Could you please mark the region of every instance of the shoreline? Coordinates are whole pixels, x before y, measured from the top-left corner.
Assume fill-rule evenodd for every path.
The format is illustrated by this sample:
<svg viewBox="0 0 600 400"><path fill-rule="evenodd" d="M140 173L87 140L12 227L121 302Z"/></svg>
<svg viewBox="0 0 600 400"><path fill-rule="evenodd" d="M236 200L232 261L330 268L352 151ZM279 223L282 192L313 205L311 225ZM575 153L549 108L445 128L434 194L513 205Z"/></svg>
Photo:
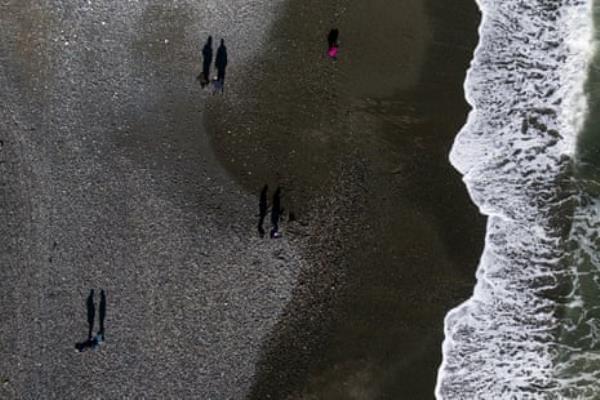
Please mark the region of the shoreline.
<svg viewBox="0 0 600 400"><path fill-rule="evenodd" d="M477 271L477 282L471 297L447 315L447 333L444 345L445 362L440 368L436 393L443 398L491 396L495 398L533 396L574 398L596 392L594 382L585 378L585 370L594 370L591 359L574 357L590 351L585 334L588 328L588 299L596 299L593 253L588 234L595 231L597 218L592 177L578 169L582 148L593 154L597 147L585 137L589 116L586 90L594 86L592 50L593 16L589 3L561 4L540 13L519 2L479 4L484 17L480 26L481 38L466 84L467 97L475 109L456 141L451 154L451 163L467 175L465 180L474 201L488 217L485 245ZM535 65L547 65L537 77L536 89L513 82L527 82L535 67L528 63L511 66L516 53L523 54ZM530 27L548 23L553 29L541 32L534 28L517 33L500 28L502 21ZM538 53L538 46L553 42L557 45ZM523 377L518 386L513 383Z"/></svg>

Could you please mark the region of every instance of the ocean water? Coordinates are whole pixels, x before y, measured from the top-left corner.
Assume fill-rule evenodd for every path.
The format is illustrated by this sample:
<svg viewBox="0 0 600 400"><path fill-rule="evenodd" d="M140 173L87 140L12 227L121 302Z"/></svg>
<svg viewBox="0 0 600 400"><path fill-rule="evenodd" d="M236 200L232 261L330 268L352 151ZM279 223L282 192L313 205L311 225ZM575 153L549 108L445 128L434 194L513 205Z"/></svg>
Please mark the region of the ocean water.
<svg viewBox="0 0 600 400"><path fill-rule="evenodd" d="M480 39L465 84L466 97L472 108L467 123L457 136L449 160L462 174L471 198L488 218L486 241L477 271L477 281L472 297L446 316L442 363L435 392L437 399L600 399L600 257L598 252L600 241L600 108L600 58L595 51L600 23L600 8L590 0L480 0L479 5L483 16L479 31Z"/></svg>

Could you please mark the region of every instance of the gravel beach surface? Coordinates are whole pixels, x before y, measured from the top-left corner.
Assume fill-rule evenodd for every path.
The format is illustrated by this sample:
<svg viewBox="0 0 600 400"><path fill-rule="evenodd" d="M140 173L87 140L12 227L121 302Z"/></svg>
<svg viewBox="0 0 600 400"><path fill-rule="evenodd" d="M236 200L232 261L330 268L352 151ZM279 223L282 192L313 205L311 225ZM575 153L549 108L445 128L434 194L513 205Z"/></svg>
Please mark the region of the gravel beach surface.
<svg viewBox="0 0 600 400"><path fill-rule="evenodd" d="M288 238L275 241L258 239L256 232L258 198L239 187L215 160L202 124L204 107L211 99L194 80L200 69L200 47L210 32L217 38L226 33L231 57L237 64L250 61L276 11L277 2L171 2L167 4L156 1L116 2L8 1L0 5L1 58L0 140L1 201L0 252L0 399L168 398L242 399L250 386L262 342L288 301L303 263ZM106 342L95 352L76 353L74 344L87 338L85 300L91 288L107 292Z"/></svg>
<svg viewBox="0 0 600 400"><path fill-rule="evenodd" d="M477 11L471 0L460 0L447 5L419 0L392 2L381 0L200 1L43 2L9 0L0 5L0 66L0 192L0 398L55 398L342 399L432 399L440 356L444 313L470 295L484 227L447 155L454 137L467 115L461 84L476 41ZM212 96L194 81L201 69L200 48L209 34L227 41L230 62L224 96ZM260 239L256 233L258 194L263 185L282 186L285 215L283 240ZM90 289L106 289L108 301L105 343L96 352L77 353L73 345L87 337L85 301ZM326 34L332 27L340 28L340 57L335 63L325 57Z"/></svg>

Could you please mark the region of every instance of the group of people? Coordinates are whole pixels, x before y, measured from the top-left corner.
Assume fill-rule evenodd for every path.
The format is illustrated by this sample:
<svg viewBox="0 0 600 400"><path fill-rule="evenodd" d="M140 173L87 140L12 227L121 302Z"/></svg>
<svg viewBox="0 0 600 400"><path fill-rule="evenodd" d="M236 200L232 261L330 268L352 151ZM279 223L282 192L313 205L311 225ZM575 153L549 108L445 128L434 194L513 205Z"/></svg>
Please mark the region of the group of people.
<svg viewBox="0 0 600 400"><path fill-rule="evenodd" d="M219 92L224 92L225 74L228 61L227 58L227 50L223 39L221 39L220 46L218 47L215 59L215 67L217 71L217 76L212 79L213 90L213 94ZM209 36L202 50L203 66L201 74L197 78L200 82L202 89L211 83L210 73L213 57L212 36Z"/></svg>
<svg viewBox="0 0 600 400"><path fill-rule="evenodd" d="M201 87L204 88L212 82L213 90L213 94L219 92L224 93L225 75L228 62L227 57L227 49L224 43L224 39L221 39L220 45L217 49L214 66L217 71L217 75L211 81L210 71L213 60L213 53L212 36L209 36L202 50L202 72L197 78L200 82ZM336 28L330 30L327 36L328 46L327 54L332 60L337 60L339 48L339 30Z"/></svg>
<svg viewBox="0 0 600 400"><path fill-rule="evenodd" d="M99 308L99 330L95 336L92 336L95 319L96 309L94 301L94 290L92 289L86 301L88 329L88 336L87 340L75 344L77 351L82 352L87 349L95 350L97 347L105 341L104 324L106 313L106 298L105 291L101 289Z"/></svg>

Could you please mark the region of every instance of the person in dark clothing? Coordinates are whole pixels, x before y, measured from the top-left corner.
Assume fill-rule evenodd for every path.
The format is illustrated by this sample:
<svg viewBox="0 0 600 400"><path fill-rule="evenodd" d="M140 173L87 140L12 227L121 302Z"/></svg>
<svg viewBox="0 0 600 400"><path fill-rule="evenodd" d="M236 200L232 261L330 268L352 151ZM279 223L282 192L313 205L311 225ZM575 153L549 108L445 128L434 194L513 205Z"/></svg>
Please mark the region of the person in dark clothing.
<svg viewBox="0 0 600 400"><path fill-rule="evenodd" d="M94 324L95 316L94 290L92 289L90 292L89 297L88 295L86 303L87 311L87 320L89 329L88 332L88 340L92 340L92 333Z"/></svg>
<svg viewBox="0 0 600 400"><path fill-rule="evenodd" d="M266 216L268 208L267 199L268 185L264 185L260 195L259 206L259 218L258 229L260 237L264 237L265 232L263 226L264 219Z"/></svg>
<svg viewBox="0 0 600 400"><path fill-rule="evenodd" d="M217 70L217 81L219 82L221 93L224 89L225 73L228 61L227 58L227 50L224 44L224 39L221 39L221 43L217 50L215 62L215 66Z"/></svg>
<svg viewBox="0 0 600 400"><path fill-rule="evenodd" d="M337 28L333 28L329 33L327 37L328 43L328 49L330 49L334 47L338 47L338 41L339 31Z"/></svg>
<svg viewBox="0 0 600 400"><path fill-rule="evenodd" d="M199 76L201 87L205 87L210 81L210 67L212 62L213 56L212 40L212 36L209 36L202 50L203 61L203 65L202 74Z"/></svg>
<svg viewBox="0 0 600 400"><path fill-rule="evenodd" d="M75 344L76 349L80 352L82 352L88 348L93 348L95 339L96 338L92 338L92 333L94 324L95 316L94 289L91 289L86 301L87 316L88 328L88 336L87 340Z"/></svg>
<svg viewBox="0 0 600 400"><path fill-rule="evenodd" d="M281 188L278 187L274 193L272 206L271 213L271 219L272 227L270 235L271 235L271 238L276 238L280 237L280 234L278 228L280 218L283 211L281 207Z"/></svg>
<svg viewBox="0 0 600 400"><path fill-rule="evenodd" d="M100 328L97 335L101 341L104 341L104 322L106 314L106 300L105 291L101 289L99 309L100 327Z"/></svg>

